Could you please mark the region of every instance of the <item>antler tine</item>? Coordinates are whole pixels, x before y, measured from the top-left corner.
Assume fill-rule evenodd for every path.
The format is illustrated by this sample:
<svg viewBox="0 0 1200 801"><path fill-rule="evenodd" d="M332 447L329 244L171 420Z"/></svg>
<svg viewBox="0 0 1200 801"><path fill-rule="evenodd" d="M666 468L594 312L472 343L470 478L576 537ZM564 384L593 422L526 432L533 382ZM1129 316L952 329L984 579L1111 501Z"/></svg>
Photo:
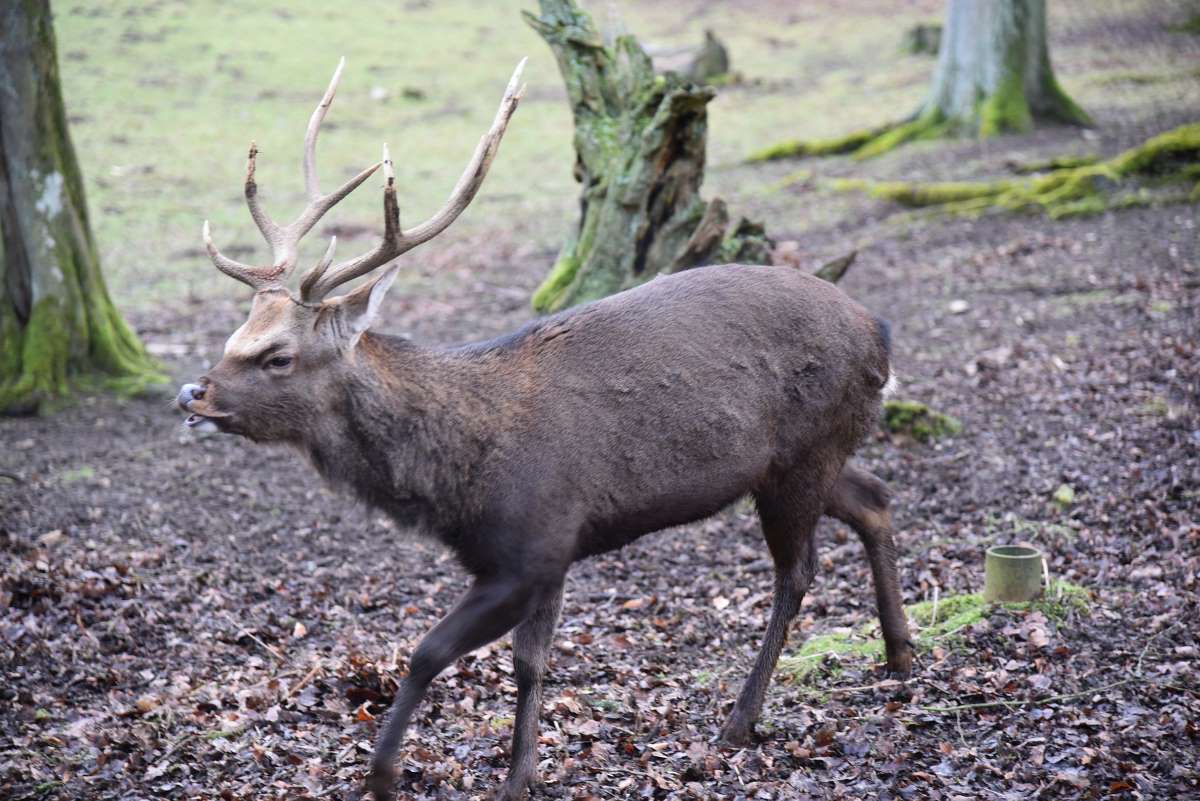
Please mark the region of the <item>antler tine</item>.
<svg viewBox="0 0 1200 801"><path fill-rule="evenodd" d="M259 202L255 177L257 150L256 143L252 140L248 153L246 175L244 186L244 193L248 209L254 221L265 239L272 248L273 252L277 249L280 242L280 230L278 225L273 221Z"/></svg>
<svg viewBox="0 0 1200 801"><path fill-rule="evenodd" d="M329 264L324 260L306 274L301 283L301 299L306 302L317 302L336 286L368 272L401 254L401 231L399 221L399 209L395 191L395 173L386 142L383 147L381 164L383 168L385 181L383 202L385 226L384 238L375 248L367 253L338 265L330 275L326 277ZM326 255L332 257L332 248Z"/></svg>
<svg viewBox="0 0 1200 801"><path fill-rule="evenodd" d="M215 265L225 273L258 289L271 285L281 285L296 266L298 244L324 214L372 175L380 167L377 163L360 172L328 195L322 195L319 190L316 172L315 147L321 124L333 100L345 65L344 56L339 62L328 88L310 118L305 137L303 171L309 202L296 220L283 228L274 222L260 203L255 176L257 149L255 142L250 144L244 190L247 205L253 219L272 251L272 264L267 267L253 267L222 256L212 243L205 224L205 244Z"/></svg>
<svg viewBox="0 0 1200 801"><path fill-rule="evenodd" d="M520 81L527 59L521 59L507 86L490 129L480 140L470 160L447 200L439 210L427 220L407 231L401 231L399 224L399 210L395 195L392 164L385 144L383 164L385 173L384 204L385 230L383 241L371 252L340 264L331 271L310 271L302 283L302 299L313 303L340 285L363 275L436 236L453 222L471 202L481 186L512 116L526 88Z"/></svg>
<svg viewBox="0 0 1200 801"><path fill-rule="evenodd" d="M321 198L316 169L315 148L321 125L335 96L345 65L345 56L341 57L330 82L320 102L311 115L306 131L304 147L304 173L306 192L311 202Z"/></svg>
<svg viewBox="0 0 1200 801"><path fill-rule="evenodd" d="M208 253L213 263L221 272L258 290L271 283L275 278L262 268L254 267L229 258L220 253L213 242L211 235L209 222L205 219L202 229L202 236Z"/></svg>
<svg viewBox="0 0 1200 801"><path fill-rule="evenodd" d="M451 224L471 202L481 186L512 116L525 90L525 86L519 83L528 58L523 58L517 66L507 86L490 129L480 140L472 157L443 207L428 219L403 234L407 246L405 250L410 249L434 237Z"/></svg>

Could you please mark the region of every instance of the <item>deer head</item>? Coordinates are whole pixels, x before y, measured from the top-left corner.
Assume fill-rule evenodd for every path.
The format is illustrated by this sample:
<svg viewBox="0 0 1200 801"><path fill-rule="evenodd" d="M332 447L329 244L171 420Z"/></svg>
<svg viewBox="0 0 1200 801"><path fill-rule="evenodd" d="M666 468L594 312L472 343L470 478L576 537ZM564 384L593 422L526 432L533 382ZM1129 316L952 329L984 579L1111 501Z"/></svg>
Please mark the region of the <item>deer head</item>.
<svg viewBox="0 0 1200 801"><path fill-rule="evenodd" d="M273 253L269 266L251 266L224 256L213 243L207 220L202 228L205 245L216 268L255 289L249 319L228 339L221 361L197 383L183 386L176 401L189 415L185 424L199 430L216 430L239 434L261 441L294 441L328 410L323 407L337 394L327 391L354 365L355 349L362 334L368 329L398 268L394 266L347 294L326 298L333 289L373 271L432 238L449 226L472 201L483 181L525 88L519 82L526 61L521 60L509 81L490 129L482 138L445 204L427 220L407 230L401 229L393 166L385 143L382 161L364 170L329 194L320 193L314 152L320 126L334 98L345 63L343 57L308 124L304 142L303 172L309 203L293 222L283 227L272 220L260 203L255 176L256 146L250 145L244 191L249 212ZM324 256L303 276L297 296L286 284L296 265L298 244L324 214L383 166L383 203L384 229L382 241L370 252L333 265L337 237L332 237Z"/></svg>

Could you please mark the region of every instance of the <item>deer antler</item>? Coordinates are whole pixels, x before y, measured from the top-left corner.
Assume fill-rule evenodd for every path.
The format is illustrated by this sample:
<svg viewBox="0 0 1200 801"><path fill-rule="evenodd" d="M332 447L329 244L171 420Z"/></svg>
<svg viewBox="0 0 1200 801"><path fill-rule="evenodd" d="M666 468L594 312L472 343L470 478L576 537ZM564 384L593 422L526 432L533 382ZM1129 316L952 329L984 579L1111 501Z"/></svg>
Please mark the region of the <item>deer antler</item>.
<svg viewBox="0 0 1200 801"><path fill-rule="evenodd" d="M378 163L362 171L328 195L322 195L319 190L316 169L315 148L321 124L334 98L345 64L342 57L320 102L310 117L305 137L304 152L304 176L309 203L296 220L286 226L277 225L259 203L255 179L256 145L252 142L249 150L244 192L249 211L257 226L272 250L272 265L265 267L250 266L226 257L213 245L208 220L203 225L203 236L206 247L215 266L224 273L258 290L270 286L281 286L296 266L298 243L326 212L361 184L380 167ZM332 257L332 243L326 256Z"/></svg>
<svg viewBox="0 0 1200 801"><path fill-rule="evenodd" d="M384 145L382 163L385 179L383 195L384 235L379 245L371 251L329 269L329 260L332 256L332 246L320 263L306 274L301 285L301 299L306 302L317 302L338 286L365 274L438 235L455 220L470 203L482 184L508 124L526 88L519 82L527 59L521 59L509 81L490 129L480 140L471 159L444 205L427 220L406 231L400 227L398 202L396 198L394 169L386 145ZM315 175L309 191L315 190Z"/></svg>

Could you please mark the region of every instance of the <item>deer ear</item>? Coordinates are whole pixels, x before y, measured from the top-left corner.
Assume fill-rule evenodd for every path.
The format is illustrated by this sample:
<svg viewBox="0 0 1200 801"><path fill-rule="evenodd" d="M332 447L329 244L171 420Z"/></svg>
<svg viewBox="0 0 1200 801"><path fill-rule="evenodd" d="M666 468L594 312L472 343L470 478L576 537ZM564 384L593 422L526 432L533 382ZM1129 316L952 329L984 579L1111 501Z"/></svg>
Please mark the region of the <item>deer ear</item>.
<svg viewBox="0 0 1200 801"><path fill-rule="evenodd" d="M337 317L339 330L349 336L351 348L356 343L361 334L367 330L374 321L386 293L395 279L400 265L395 265L384 272L376 279L359 287L338 299Z"/></svg>

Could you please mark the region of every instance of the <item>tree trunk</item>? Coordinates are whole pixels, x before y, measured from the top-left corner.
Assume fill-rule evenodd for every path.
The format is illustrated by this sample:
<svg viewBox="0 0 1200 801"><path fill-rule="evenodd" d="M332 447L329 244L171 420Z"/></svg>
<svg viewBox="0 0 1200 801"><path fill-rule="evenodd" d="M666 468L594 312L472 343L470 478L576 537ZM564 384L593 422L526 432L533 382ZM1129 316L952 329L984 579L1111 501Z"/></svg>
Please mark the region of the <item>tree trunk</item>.
<svg viewBox="0 0 1200 801"><path fill-rule="evenodd" d="M45 402L66 395L72 384L95 375L117 388L130 389L164 379L109 299L89 227L82 179L69 136L61 95L54 35L48 0L10 0L0 6L0 154L0 322L0 413L35 413Z"/></svg>
<svg viewBox="0 0 1200 801"><path fill-rule="evenodd" d="M1048 55L1045 0L946 0L946 14L935 73L929 95L921 107L907 119L829 140L781 142L750 155L749 161L849 153L860 159L875 157L911 140L959 134L989 137L1004 133L1028 132L1040 120L1091 126L1091 118L1063 92L1054 76Z"/></svg>
<svg viewBox="0 0 1200 801"><path fill-rule="evenodd" d="M1045 0L948 0L946 22L931 93L919 115L959 124L984 136L1031 130L1038 119L1090 126L1091 120L1062 90L1054 77L1047 48Z"/></svg>
<svg viewBox="0 0 1200 801"><path fill-rule="evenodd" d="M726 237L728 219L723 203L700 199L706 144L706 104L714 97L713 89L693 84L672 72L656 77L650 59L632 36L619 36L612 47L605 46L590 17L571 0L539 0L540 16L524 13L526 20L553 48L566 85L575 123L576 178L582 185L579 223L564 246L550 274L534 295L533 304L540 311L552 311L619 291L666 272L678 271L726 257L769 264L769 245L761 229L743 221Z"/></svg>

